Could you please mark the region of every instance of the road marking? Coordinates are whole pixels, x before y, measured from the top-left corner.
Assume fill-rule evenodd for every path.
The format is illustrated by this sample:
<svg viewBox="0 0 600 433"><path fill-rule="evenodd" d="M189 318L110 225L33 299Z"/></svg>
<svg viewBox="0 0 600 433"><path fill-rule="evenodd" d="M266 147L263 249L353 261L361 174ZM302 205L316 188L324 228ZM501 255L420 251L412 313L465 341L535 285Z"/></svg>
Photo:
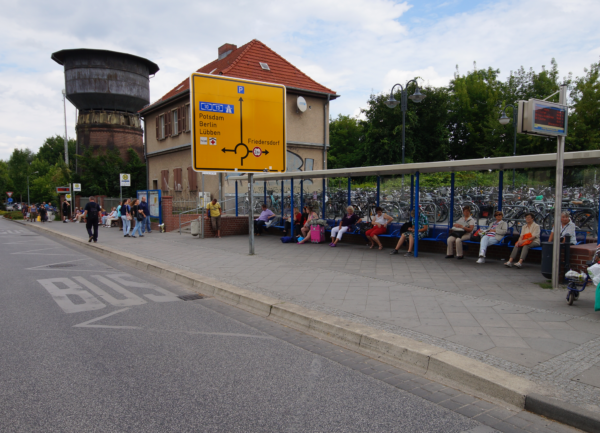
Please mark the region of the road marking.
<svg viewBox="0 0 600 433"><path fill-rule="evenodd" d="M107 306L69 278L52 278L52 279L37 280L50 294L57 304L62 308L64 312L68 314L105 308ZM84 303L75 304L68 296L79 297ZM67 288L61 288L56 284L63 284Z"/></svg>
<svg viewBox="0 0 600 433"><path fill-rule="evenodd" d="M92 323L103 319L116 314L129 310L131 308L123 308L125 309L118 310L96 318L90 320L73 326L74 327L102 328L117 329L142 329L144 328L133 326L121 326L99 325L89 325Z"/></svg>
<svg viewBox="0 0 600 433"><path fill-rule="evenodd" d="M76 272L113 272L115 271L114 267L104 271L97 269L84 269L76 268L72 269L66 268L48 268L49 266L53 266L57 265L66 264L83 261L90 261L95 260L88 257L80 259L47 264L42 265L25 269L25 270L46 271Z"/></svg>
<svg viewBox="0 0 600 433"><path fill-rule="evenodd" d="M15 252L11 253L12 255L27 254L31 254L52 255L56 255L67 256L72 255L77 256L81 256L81 254L79 253L70 253L72 254L66 253L42 253L39 251L44 251L62 248L66 249L66 247L60 246L58 247L54 247L38 249L30 250L19 252Z"/></svg>
<svg viewBox="0 0 600 433"><path fill-rule="evenodd" d="M124 278L132 276L128 274L123 273L121 274L112 274L106 276L127 287L140 288L144 288L151 289L164 295L164 296L155 295L151 294L144 294L145 297L156 302L167 302L182 301L175 294L153 284L145 282L141 283L124 279Z"/></svg>
<svg viewBox="0 0 600 433"><path fill-rule="evenodd" d="M145 300L141 298L109 280L99 275L93 275L92 277L124 296L127 299L121 300L115 298L99 287L83 278L84 277L72 277L77 281L95 293L96 295L114 306L122 307L126 307L145 304Z"/></svg>

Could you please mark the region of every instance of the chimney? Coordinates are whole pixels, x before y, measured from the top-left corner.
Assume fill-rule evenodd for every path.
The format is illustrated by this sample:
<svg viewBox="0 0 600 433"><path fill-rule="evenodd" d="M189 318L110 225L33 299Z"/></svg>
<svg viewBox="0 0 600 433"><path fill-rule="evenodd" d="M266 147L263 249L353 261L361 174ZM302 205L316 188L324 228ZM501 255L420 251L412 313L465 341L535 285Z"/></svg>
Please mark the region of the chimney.
<svg viewBox="0 0 600 433"><path fill-rule="evenodd" d="M218 48L218 60L220 60L228 56L233 50L237 49L237 45L227 43Z"/></svg>

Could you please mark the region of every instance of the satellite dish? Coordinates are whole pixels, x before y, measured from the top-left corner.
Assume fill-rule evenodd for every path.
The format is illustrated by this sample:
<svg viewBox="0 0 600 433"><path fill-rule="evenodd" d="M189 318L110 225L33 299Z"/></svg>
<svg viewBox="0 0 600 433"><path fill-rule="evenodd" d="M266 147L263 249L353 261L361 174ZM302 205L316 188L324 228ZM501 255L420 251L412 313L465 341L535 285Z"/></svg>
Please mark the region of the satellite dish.
<svg viewBox="0 0 600 433"><path fill-rule="evenodd" d="M299 111L303 113L304 112L307 110L307 103L305 99L301 96L298 96L297 101L297 107Z"/></svg>

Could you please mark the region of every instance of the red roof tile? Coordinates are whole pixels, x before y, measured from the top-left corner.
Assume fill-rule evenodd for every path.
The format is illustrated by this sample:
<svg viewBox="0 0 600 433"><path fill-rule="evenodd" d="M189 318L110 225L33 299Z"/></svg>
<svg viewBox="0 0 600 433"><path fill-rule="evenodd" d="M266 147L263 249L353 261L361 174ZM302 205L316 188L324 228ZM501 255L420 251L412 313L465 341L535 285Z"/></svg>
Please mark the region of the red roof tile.
<svg viewBox="0 0 600 433"><path fill-rule="evenodd" d="M226 57L222 59L217 59L197 70L196 72L217 75L221 74L225 76L258 81L274 83L305 90L336 95L334 91L318 83L309 77L289 62L258 40L254 39L248 43L234 50ZM189 77L188 77L161 98L142 110L145 111L152 106L171 98L189 89ZM268 63L270 70L263 70L259 62Z"/></svg>

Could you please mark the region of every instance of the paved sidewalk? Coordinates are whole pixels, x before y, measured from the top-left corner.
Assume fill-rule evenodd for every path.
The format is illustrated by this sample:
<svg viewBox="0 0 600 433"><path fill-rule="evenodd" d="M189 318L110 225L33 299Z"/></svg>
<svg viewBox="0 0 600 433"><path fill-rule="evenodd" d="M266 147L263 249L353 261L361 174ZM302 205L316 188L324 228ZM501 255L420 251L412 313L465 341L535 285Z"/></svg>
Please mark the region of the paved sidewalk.
<svg viewBox="0 0 600 433"><path fill-rule="evenodd" d="M235 237L202 240L188 235L152 233L137 239L124 238L118 229L101 228L99 241L116 249L173 265L241 287L431 344L468 356L548 387L555 397L600 413L600 314L593 311L595 288L589 287L571 307L565 303L566 291L542 289L538 284L546 281L539 271L539 265L527 265L522 269L505 269L500 261L491 260L484 265L476 265L473 260L444 260L443 255L424 253L418 258L389 255L389 250L378 251L355 245L341 244L336 249L323 245L282 244L276 236L256 237L256 256L248 256L248 237ZM44 225L48 229L88 238L83 224L64 224L56 222Z"/></svg>

